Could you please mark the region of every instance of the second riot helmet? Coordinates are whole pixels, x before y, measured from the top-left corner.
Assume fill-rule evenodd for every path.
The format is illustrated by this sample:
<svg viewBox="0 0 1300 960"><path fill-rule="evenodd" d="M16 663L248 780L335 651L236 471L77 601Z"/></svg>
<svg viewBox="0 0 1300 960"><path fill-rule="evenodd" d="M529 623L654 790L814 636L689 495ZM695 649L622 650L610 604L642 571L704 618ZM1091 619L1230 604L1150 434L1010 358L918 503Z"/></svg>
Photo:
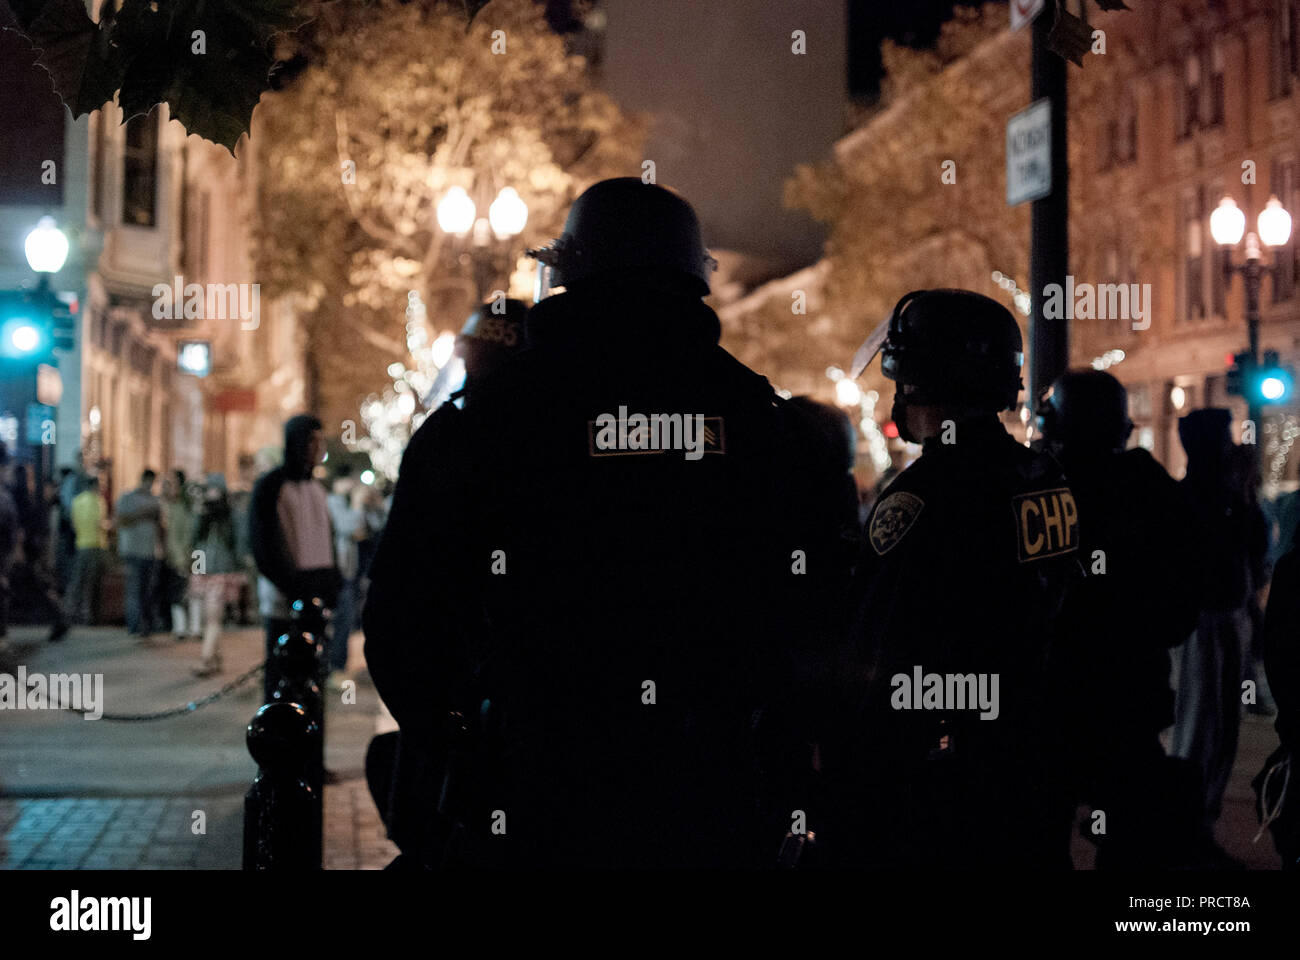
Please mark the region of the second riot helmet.
<svg viewBox="0 0 1300 960"><path fill-rule="evenodd" d="M914 290L901 298L892 311L882 352L882 373L897 383L910 386L909 396L914 403L966 403L998 411L1015 407L1019 392L1024 386L1019 373L1024 359L1022 338L1018 324L1006 308L989 297L959 289Z"/></svg>
<svg viewBox="0 0 1300 960"><path fill-rule="evenodd" d="M1068 449L1084 451L1096 450L1115 451L1123 448L1134 426L1128 416L1127 393L1121 382L1108 372L1092 369L1068 371L1056 379L1038 411L1044 437L1048 442Z"/></svg>

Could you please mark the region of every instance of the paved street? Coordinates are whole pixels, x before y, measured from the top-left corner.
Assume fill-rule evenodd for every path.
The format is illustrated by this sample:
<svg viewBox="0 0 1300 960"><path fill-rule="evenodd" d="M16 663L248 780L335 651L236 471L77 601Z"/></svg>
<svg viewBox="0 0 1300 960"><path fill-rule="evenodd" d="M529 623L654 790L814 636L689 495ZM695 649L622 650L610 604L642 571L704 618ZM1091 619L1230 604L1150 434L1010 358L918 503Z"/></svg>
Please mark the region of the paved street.
<svg viewBox="0 0 1300 960"><path fill-rule="evenodd" d="M6 711L0 718L0 869L239 869L243 795L257 770L244 745L244 726L260 705L260 677L196 712L150 722L86 721L67 711ZM223 644L228 670L219 678L196 680L188 672L197 661L197 644L170 641L144 649L115 628L77 629L64 644L50 646L34 628L16 628L0 661L0 672L13 673L20 663L31 673L79 672L104 673L104 713L119 714L160 710L208 694L256 663L263 643L259 629L229 633ZM339 694L329 694L327 765L342 778L325 789L325 865L327 869L378 869L397 854L386 838L364 782L364 751L375 730L393 725L363 671L359 672L356 705L344 705ZM1246 714L1237 760L1217 832L1220 843L1231 856L1253 869L1278 869L1279 861L1268 834L1252 843L1257 827L1250 781L1277 742L1270 719ZM1081 869L1092 866L1093 848L1075 835L1074 860ZM362 663L357 634L351 660L354 670Z"/></svg>
<svg viewBox="0 0 1300 960"><path fill-rule="evenodd" d="M6 711L0 721L0 869L239 869L241 856L243 797L257 770L244 745L244 726L262 702L259 677L193 713L148 722L88 721L66 711ZM103 709L106 714L145 713L179 705L211 693L259 661L263 637L259 629L231 631L222 642L227 671L219 677L198 680L189 673L198 660L198 643L167 640L147 649L128 639L122 629L75 628L64 643L50 646L36 628L15 628L0 659L0 672L13 673L20 663L31 673L103 673ZM327 765L342 778L325 789L325 861L328 869L380 868L395 856L366 790L363 773L364 751L382 713L378 697L362 672L354 705L344 705L338 693L327 696ZM353 649L354 665L361 662L359 649Z"/></svg>

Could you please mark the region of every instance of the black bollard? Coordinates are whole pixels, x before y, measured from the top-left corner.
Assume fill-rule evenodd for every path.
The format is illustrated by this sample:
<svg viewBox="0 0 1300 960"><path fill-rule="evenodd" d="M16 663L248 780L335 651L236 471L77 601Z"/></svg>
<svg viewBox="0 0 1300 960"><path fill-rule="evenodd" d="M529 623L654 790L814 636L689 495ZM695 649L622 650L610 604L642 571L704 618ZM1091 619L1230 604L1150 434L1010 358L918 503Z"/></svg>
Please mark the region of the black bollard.
<svg viewBox="0 0 1300 960"><path fill-rule="evenodd" d="M295 630L281 636L277 641L274 652L274 660L279 678L272 694L272 703L288 703L300 705L319 730L315 752L308 760L306 774L308 782L319 795L323 787L324 767L324 710L323 695L317 680L319 656L319 641L310 632Z"/></svg>
<svg viewBox="0 0 1300 960"><path fill-rule="evenodd" d="M280 701L262 706L248 725L246 740L249 751L259 766L259 772L245 798L243 870L319 870L322 864L322 813L321 794L308 783L304 775L311 758L318 752L319 728L301 705Z"/></svg>

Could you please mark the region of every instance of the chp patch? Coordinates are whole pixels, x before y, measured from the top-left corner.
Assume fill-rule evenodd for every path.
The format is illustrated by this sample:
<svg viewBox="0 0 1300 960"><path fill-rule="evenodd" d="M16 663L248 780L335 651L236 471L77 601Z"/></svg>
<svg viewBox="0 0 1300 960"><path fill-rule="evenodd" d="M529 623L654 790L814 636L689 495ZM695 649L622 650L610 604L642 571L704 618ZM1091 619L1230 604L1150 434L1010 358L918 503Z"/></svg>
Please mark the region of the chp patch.
<svg viewBox="0 0 1300 960"><path fill-rule="evenodd" d="M1080 542L1076 503L1070 490L1066 486L1015 496L1012 501L1018 535L1019 562L1023 563L1076 551Z"/></svg>
<svg viewBox="0 0 1300 960"><path fill-rule="evenodd" d="M924 502L917 496L911 493L900 491L888 495L878 504L872 515L868 533L869 541L877 554L883 556L899 542L914 523L924 507Z"/></svg>

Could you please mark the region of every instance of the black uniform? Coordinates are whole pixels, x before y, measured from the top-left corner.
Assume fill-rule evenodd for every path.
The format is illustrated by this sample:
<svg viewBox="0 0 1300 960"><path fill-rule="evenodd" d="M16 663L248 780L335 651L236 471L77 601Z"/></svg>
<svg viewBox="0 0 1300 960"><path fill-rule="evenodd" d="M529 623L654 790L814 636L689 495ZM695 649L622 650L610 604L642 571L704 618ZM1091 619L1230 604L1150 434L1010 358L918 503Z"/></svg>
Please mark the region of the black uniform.
<svg viewBox="0 0 1300 960"><path fill-rule="evenodd" d="M1062 455L1070 486L1078 501L1082 534L1081 557L1089 574L1067 598L1062 635L1054 660L1056 702L1065 722L1062 744L1073 774L1073 797L1105 812L1107 819L1100 865L1168 867L1189 855L1194 823L1188 824L1189 802L1194 804L1194 775L1165 755L1158 734L1174 721L1169 650L1185 641L1195 625L1202 593L1196 575L1196 517L1179 486L1145 449L1072 458L1068 449Z"/></svg>
<svg viewBox="0 0 1300 960"><path fill-rule="evenodd" d="M441 715L451 707L473 714L483 698L490 700L499 739L477 776L476 798L461 811L464 828L455 857L477 863L625 866L766 863L774 858L782 833L758 834L751 735L755 710L790 697L795 648L812 641L845 562L836 522L842 479L823 440L756 375L720 348L717 316L697 299L648 293L640 303L615 306L605 297L574 292L544 300L529 316L530 350L479 384L461 413L429 419L413 437L405 455L385 535L373 562L365 622L367 662L379 690L407 735L440 736ZM699 459L611 437L604 414L627 421L619 430L635 430L637 414L702 415L705 432Z"/></svg>
<svg viewBox="0 0 1300 960"><path fill-rule="evenodd" d="M857 700L841 741L828 746L828 772L840 798L829 841L847 863L879 866L971 868L1012 864L1059 865L1065 854L1052 800L1045 698L1045 661L1066 586L1077 574L1078 523L1075 503L1056 462L1016 443L992 413L956 423L954 443L944 444L940 435L925 442L922 456L889 486L871 513L853 594L859 600L851 639L860 669Z"/></svg>

